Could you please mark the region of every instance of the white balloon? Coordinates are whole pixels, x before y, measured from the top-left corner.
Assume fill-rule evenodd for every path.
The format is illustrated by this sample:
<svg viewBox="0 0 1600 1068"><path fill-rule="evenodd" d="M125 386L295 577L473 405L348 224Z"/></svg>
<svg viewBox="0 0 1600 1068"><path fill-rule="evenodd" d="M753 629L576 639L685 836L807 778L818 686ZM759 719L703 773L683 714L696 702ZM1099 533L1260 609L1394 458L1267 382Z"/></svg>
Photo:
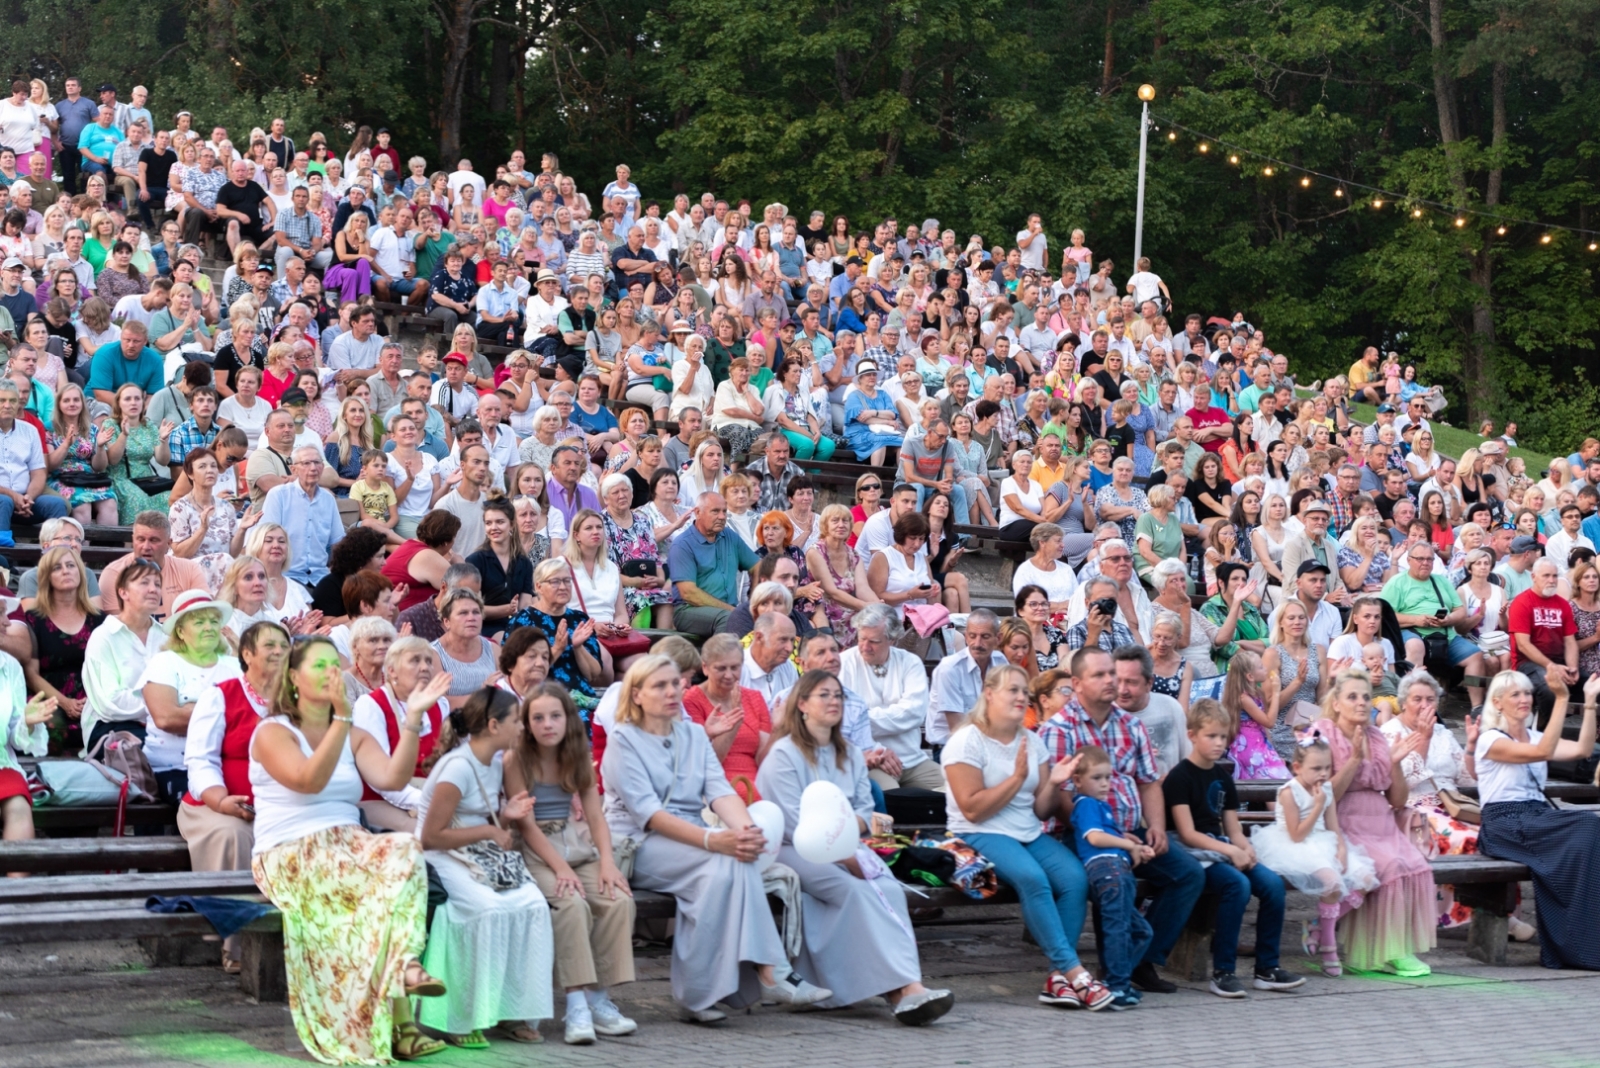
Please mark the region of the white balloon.
<svg viewBox="0 0 1600 1068"><path fill-rule="evenodd" d="M782 843L785 826L785 819L781 808L771 801L761 800L748 806L749 815L756 826L760 828L765 837L765 844L761 853L754 862L757 872L765 872L775 861Z"/></svg>
<svg viewBox="0 0 1600 1068"><path fill-rule="evenodd" d="M847 797L839 787L831 782L819 781L808 786L802 795L798 820L792 836L793 847L806 860L820 864L838 863L854 855L859 843L857 820Z"/></svg>

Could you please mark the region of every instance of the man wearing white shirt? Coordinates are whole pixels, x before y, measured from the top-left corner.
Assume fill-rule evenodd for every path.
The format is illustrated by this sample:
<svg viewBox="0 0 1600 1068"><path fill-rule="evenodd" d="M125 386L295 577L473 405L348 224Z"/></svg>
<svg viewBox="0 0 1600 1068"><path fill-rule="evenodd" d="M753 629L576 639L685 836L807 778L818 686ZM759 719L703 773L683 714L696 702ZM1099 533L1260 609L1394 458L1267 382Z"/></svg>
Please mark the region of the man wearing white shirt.
<svg viewBox="0 0 1600 1068"><path fill-rule="evenodd" d="M1555 562L1564 573L1568 567L1569 553L1575 548L1595 549L1593 542L1581 532L1583 518L1580 508L1575 504L1570 504L1561 509L1559 517L1562 529L1548 537L1545 548L1545 557Z"/></svg>
<svg viewBox="0 0 1600 1068"><path fill-rule="evenodd" d="M561 334L557 320L561 312L569 306L568 300L559 293L559 279L553 271L542 269L537 274L534 287L536 291L527 301L524 345L542 357L551 358L557 355L561 344Z"/></svg>
<svg viewBox="0 0 1600 1068"><path fill-rule="evenodd" d="M1151 632L1154 614L1150 601L1142 585L1134 576L1132 550L1122 538L1112 538L1101 543L1097 562L1099 574L1116 580L1121 585L1116 597L1119 606L1116 620L1128 627L1138 642L1146 641ZM1073 593L1067 609L1067 629L1087 619L1087 576L1079 576L1084 580Z"/></svg>
<svg viewBox="0 0 1600 1068"><path fill-rule="evenodd" d="M893 523L904 515L916 510L918 494L916 486L902 483L895 486L887 508L881 509L866 521L858 538L856 550L864 562L869 562L876 552L889 548L893 543ZM927 551L925 546L918 554L923 555Z"/></svg>
<svg viewBox="0 0 1600 1068"><path fill-rule="evenodd" d="M501 421L505 416L506 402L499 393L482 394L478 401L477 419L482 429L484 446L489 450L492 465L498 464L503 471L517 465L521 461L518 450L519 442L514 432Z"/></svg>
<svg viewBox="0 0 1600 1068"><path fill-rule="evenodd" d="M1326 648L1342 633L1343 627L1338 610L1325 598L1330 569L1315 558L1310 558L1301 563L1297 569L1294 596L1307 611L1310 621L1306 635L1308 643ZM1269 632L1276 632L1278 618L1283 606L1281 602L1269 616Z"/></svg>
<svg viewBox="0 0 1600 1068"><path fill-rule="evenodd" d="M925 735L929 744L938 747L946 743L953 732L964 724L966 716L977 704L987 672L992 668L1005 665L1007 661L997 650L999 639L999 619L991 610L979 608L969 615L965 631L966 648L941 660L935 667L930 681L928 712L925 725Z"/></svg>
<svg viewBox="0 0 1600 1068"><path fill-rule="evenodd" d="M755 621L750 647L745 651L739 686L759 692L770 713L776 709L776 701L799 681L799 673L790 658L796 633L795 627L789 616L774 612L768 612Z"/></svg>
<svg viewBox="0 0 1600 1068"><path fill-rule="evenodd" d="M1021 264L1024 269L1043 270L1046 265L1048 244L1046 235L1042 232L1042 220L1038 214L1033 214L1028 217L1026 228L1016 234L1017 246L1021 254Z"/></svg>
<svg viewBox="0 0 1600 1068"><path fill-rule="evenodd" d="M884 790L906 787L945 790L944 773L920 744L929 706L928 678L920 657L894 645L904 628L895 610L877 601L858 611L854 618L859 644L840 656L840 680L845 687L858 693L866 702L875 740L891 751L903 766L896 777L880 766L868 774Z"/></svg>
<svg viewBox="0 0 1600 1068"><path fill-rule="evenodd" d="M1187 757L1192 748L1187 732L1186 716L1183 707L1172 697L1152 691L1154 668L1150 652L1141 645L1129 645L1114 650L1112 654L1116 691L1115 708L1142 721L1150 738L1159 779L1164 779L1174 766Z"/></svg>
<svg viewBox="0 0 1600 1068"><path fill-rule="evenodd" d="M486 194L486 182L482 176L473 171L470 159L463 158L459 161L456 171L450 173L447 179L448 189L453 202L458 201L460 189L466 185L472 185L476 191L475 204L481 207L484 202Z"/></svg>

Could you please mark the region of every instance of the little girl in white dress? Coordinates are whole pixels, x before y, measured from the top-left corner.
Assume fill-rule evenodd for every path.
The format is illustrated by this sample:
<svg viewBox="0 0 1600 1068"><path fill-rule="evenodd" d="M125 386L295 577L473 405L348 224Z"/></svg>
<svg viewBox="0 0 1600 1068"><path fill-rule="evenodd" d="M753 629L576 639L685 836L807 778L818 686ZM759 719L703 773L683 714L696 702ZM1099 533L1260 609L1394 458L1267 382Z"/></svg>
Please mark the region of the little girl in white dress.
<svg viewBox="0 0 1600 1068"><path fill-rule="evenodd" d="M1332 762L1330 747L1318 734L1299 744L1290 763L1294 777L1279 791L1275 823L1256 832L1251 839L1260 862L1302 891L1319 895L1317 928L1308 928L1304 939L1308 955L1319 954L1326 975L1342 975L1335 934L1341 901L1377 888L1379 880L1372 860L1359 846L1349 843L1339 828L1331 784Z"/></svg>

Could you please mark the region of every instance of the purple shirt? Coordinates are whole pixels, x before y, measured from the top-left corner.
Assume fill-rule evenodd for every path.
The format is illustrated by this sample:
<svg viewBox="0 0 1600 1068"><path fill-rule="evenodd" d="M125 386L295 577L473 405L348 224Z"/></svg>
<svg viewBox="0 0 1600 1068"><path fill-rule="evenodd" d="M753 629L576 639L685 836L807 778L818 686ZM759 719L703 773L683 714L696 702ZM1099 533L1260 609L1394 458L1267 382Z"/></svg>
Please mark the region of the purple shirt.
<svg viewBox="0 0 1600 1068"><path fill-rule="evenodd" d="M585 508L600 511L600 504L594 491L580 483L570 500L565 489L559 482L552 479L547 485L547 495L552 508L561 512L570 531L572 521L577 512Z"/></svg>

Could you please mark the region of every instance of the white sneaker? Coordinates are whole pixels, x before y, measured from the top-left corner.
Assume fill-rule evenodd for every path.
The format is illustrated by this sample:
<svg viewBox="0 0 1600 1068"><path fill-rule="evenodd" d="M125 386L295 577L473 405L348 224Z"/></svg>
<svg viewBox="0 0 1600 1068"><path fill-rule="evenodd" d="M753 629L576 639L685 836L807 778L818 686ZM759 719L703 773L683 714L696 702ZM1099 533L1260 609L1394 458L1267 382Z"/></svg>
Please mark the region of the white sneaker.
<svg viewBox="0 0 1600 1068"><path fill-rule="evenodd" d="M565 1017L565 1029L564 1042L571 1045L590 1045L597 1041L591 1013L587 1005L577 1010L569 1009Z"/></svg>
<svg viewBox="0 0 1600 1068"><path fill-rule="evenodd" d="M623 1015L608 996L602 995L598 998L589 1002L594 1032L599 1035L611 1037L627 1035L635 1032L638 1026L635 1021Z"/></svg>
<svg viewBox="0 0 1600 1068"><path fill-rule="evenodd" d="M1508 933L1511 939L1520 942L1527 942L1534 938L1537 933L1536 927L1516 916L1508 917Z"/></svg>
<svg viewBox="0 0 1600 1068"><path fill-rule="evenodd" d="M832 990L812 985L791 972L773 985L761 984L763 999L793 1007L801 1007L824 1001L832 997Z"/></svg>

